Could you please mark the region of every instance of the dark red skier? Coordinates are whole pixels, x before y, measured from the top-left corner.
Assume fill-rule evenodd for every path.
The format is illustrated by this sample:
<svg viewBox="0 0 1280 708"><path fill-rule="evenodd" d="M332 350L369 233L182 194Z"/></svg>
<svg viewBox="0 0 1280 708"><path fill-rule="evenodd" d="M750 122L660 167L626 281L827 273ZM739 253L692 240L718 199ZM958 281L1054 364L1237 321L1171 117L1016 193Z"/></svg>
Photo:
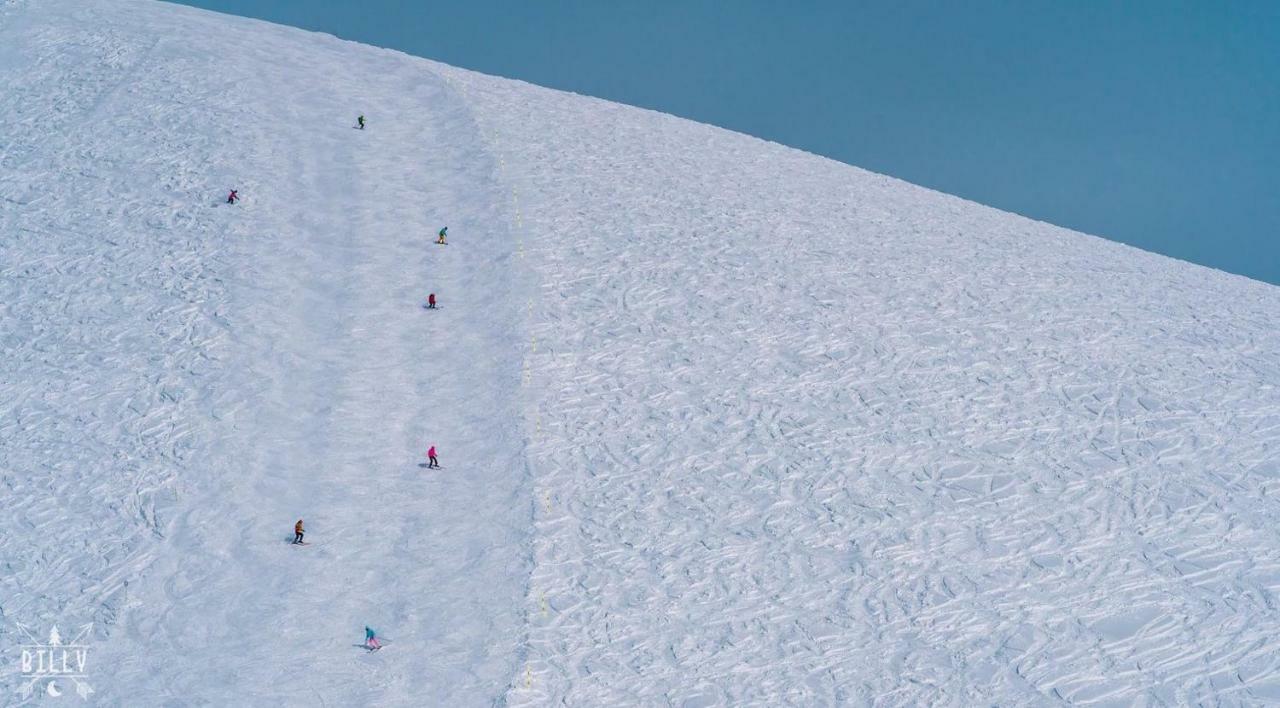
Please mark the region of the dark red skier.
<svg viewBox="0 0 1280 708"><path fill-rule="evenodd" d="M428 309L436 309L436 297L434 293L430 293L428 299Z"/></svg>
<svg viewBox="0 0 1280 708"><path fill-rule="evenodd" d="M237 190L231 189L227 198L227 204L235 204L239 199Z"/></svg>

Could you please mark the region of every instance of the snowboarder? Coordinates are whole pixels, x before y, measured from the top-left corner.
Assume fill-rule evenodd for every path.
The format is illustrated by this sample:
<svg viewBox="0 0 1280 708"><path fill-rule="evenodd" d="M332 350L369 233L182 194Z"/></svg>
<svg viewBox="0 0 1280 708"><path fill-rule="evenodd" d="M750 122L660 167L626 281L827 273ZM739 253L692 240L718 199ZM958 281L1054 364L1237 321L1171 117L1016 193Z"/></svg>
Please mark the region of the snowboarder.
<svg viewBox="0 0 1280 708"><path fill-rule="evenodd" d="M428 299L428 309L436 309L436 297L434 293L430 293Z"/></svg>
<svg viewBox="0 0 1280 708"><path fill-rule="evenodd" d="M365 118L361 113L357 119L358 128L362 130L365 128Z"/></svg>
<svg viewBox="0 0 1280 708"><path fill-rule="evenodd" d="M439 468L440 466L436 454L436 450L433 444L428 450L427 455L429 459L429 463L428 468Z"/></svg>
<svg viewBox="0 0 1280 708"><path fill-rule="evenodd" d="M239 199L237 190L231 189L227 198L227 204L235 204Z"/></svg>
<svg viewBox="0 0 1280 708"><path fill-rule="evenodd" d="M378 638L377 638L375 630L366 625L365 630L366 637L365 640L365 647L371 651L375 651L381 648L381 644Z"/></svg>
<svg viewBox="0 0 1280 708"><path fill-rule="evenodd" d="M438 238L436 244L447 245L446 241L447 231L448 226L441 228L438 234Z"/></svg>
<svg viewBox="0 0 1280 708"><path fill-rule="evenodd" d="M295 538L293 542L295 544L303 544L304 532L303 520L299 519L295 525Z"/></svg>

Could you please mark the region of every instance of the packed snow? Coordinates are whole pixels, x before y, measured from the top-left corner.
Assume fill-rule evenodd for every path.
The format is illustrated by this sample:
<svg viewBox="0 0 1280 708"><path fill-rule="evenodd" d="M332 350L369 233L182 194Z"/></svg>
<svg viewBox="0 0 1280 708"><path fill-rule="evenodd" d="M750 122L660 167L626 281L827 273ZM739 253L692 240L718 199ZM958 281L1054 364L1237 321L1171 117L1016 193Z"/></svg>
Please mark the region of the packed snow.
<svg viewBox="0 0 1280 708"><path fill-rule="evenodd" d="M95 705L1040 705L1260 704L1280 701L1280 289L1025 219L771 143L661 114L482 75L313 33L146 0L0 0L0 566L0 704L54 704L53 692L25 694L17 655L32 631L93 625L86 679ZM377 653L362 648L366 624L390 641ZM300 517L310 546L290 545ZM424 468L432 444L444 468Z"/></svg>

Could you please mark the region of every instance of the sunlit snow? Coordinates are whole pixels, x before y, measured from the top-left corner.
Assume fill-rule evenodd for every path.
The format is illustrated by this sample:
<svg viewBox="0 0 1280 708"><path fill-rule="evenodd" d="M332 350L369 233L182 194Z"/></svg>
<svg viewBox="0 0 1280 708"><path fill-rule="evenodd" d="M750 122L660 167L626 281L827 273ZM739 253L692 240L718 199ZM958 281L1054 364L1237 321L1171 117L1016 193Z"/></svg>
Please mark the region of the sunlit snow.
<svg viewBox="0 0 1280 708"><path fill-rule="evenodd" d="M144 0L0 0L0 662L0 703L21 702L17 628L93 625L88 675L98 705L571 705L778 706L1266 703L1280 700L1280 289L1025 219L760 140L652 112L491 77L299 30ZM376 654L359 648L368 624L390 641ZM300 517L312 546L289 545ZM432 444L444 469L423 469Z"/></svg>

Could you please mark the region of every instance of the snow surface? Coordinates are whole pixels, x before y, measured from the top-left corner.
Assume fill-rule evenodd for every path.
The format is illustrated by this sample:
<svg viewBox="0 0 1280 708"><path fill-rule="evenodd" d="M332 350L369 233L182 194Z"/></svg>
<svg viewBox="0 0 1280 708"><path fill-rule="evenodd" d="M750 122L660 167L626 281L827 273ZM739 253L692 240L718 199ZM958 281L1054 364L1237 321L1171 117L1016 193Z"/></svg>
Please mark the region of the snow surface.
<svg viewBox="0 0 1280 708"><path fill-rule="evenodd" d="M0 703L17 702L16 628L95 623L89 673L96 705L814 705L1255 704L1280 702L1280 289L1014 216L753 138L647 111L503 80L299 30L142 0L0 0L0 582ZM375 655L357 648L369 623L392 641ZM438 446L444 470L421 469L428 445ZM312 546L287 544L301 516ZM220 204L233 186L245 201ZM431 243L448 224L450 245Z"/></svg>

